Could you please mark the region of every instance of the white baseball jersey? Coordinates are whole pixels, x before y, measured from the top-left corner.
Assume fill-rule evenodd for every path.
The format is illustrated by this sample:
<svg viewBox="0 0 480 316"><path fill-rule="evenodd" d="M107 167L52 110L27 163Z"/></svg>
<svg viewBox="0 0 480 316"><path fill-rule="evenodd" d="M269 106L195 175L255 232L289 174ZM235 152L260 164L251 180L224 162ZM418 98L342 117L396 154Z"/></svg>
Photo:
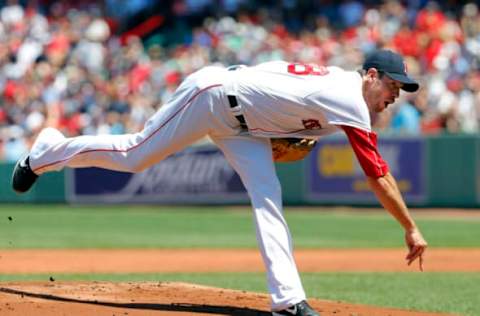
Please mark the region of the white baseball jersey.
<svg viewBox="0 0 480 316"><path fill-rule="evenodd" d="M249 133L256 136L271 137L298 137L315 138L338 131L337 125L356 127L366 131L371 131L371 125L369 111L362 95L362 78L357 72L347 71L337 67L323 67L291 63L279 61L265 63L252 67L244 67L234 71L230 71L226 85L227 93L236 95L249 128Z"/></svg>
<svg viewBox="0 0 480 316"><path fill-rule="evenodd" d="M362 94L362 77L357 71L346 71L337 67L326 67L308 64L290 63L283 61L266 62L253 67L240 67L233 71L229 71L225 87L226 93L237 96L240 109L234 115L242 114L248 126L248 133L254 136L274 138L295 137L317 139L321 136L336 132L341 129L345 132L360 163L366 175L376 177L385 175L389 168L378 152L376 134L371 131L370 113Z"/></svg>

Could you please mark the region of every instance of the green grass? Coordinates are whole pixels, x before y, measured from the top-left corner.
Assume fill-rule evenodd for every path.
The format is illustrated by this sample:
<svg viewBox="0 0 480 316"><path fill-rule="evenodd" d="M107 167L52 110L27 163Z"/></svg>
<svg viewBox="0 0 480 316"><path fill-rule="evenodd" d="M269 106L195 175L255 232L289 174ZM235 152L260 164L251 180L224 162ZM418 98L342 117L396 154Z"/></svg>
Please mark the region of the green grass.
<svg viewBox="0 0 480 316"><path fill-rule="evenodd" d="M256 248L252 215L250 208L204 207L111 206L18 205L0 205L0 249L43 248L188 248L192 247L215 248ZM304 273L303 282L310 297L408 309L455 313L469 316L480 315L479 293L480 289L480 273ZM286 208L286 216L297 248L373 248L404 247L402 229L388 214L381 212L317 212L313 209ZM182 281L251 291L266 292L264 273L245 273L239 274L211 273L207 274L139 274L113 275L93 274L68 275L56 274L52 276L57 280L151 281ZM418 222L432 247L480 247L480 218L435 218L418 216ZM0 275L0 281L39 280L47 281L51 275Z"/></svg>
<svg viewBox="0 0 480 316"><path fill-rule="evenodd" d="M202 207L112 206L81 206L41 205L0 205L0 249L27 248L186 248L194 247L215 248L256 248L252 215L250 208ZM314 212L315 208L306 209L286 208L286 216L297 248L378 248L403 247L403 231L390 215L382 212L376 213ZM431 247L480 247L480 219L432 219L418 219L418 222Z"/></svg>
<svg viewBox="0 0 480 316"><path fill-rule="evenodd" d="M303 282L308 296L323 299L404 309L437 312L453 313L461 315L474 316L480 315L480 309L478 293L480 293L480 274L475 273L315 273L307 273L302 275ZM199 274L131 274L125 275L103 274L94 275L88 274L66 275L62 274L48 275L16 275L10 276L0 275L0 281L48 281L51 275L58 281L180 281L221 287L259 292L266 292L264 276L262 273L238 273L234 274L220 273Z"/></svg>

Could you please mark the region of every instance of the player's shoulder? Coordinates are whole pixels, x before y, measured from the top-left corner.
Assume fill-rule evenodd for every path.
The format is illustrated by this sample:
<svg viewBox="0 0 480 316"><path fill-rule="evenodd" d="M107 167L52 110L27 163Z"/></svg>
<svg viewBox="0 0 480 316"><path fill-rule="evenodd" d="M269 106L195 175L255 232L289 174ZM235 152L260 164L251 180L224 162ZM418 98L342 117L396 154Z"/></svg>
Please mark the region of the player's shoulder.
<svg viewBox="0 0 480 316"><path fill-rule="evenodd" d="M349 70L347 70L338 66L327 66L326 68L328 69L329 73L332 73L345 76L355 77L359 77L358 74L358 72Z"/></svg>
<svg viewBox="0 0 480 316"><path fill-rule="evenodd" d="M337 66L332 66L330 65L326 67L329 71L329 72L342 73L346 72L346 70L342 68Z"/></svg>
<svg viewBox="0 0 480 316"><path fill-rule="evenodd" d="M336 66L328 66L327 69L330 76L331 77L335 77L337 82L343 86L356 86L362 82L362 77L359 73L358 71L347 70L343 68Z"/></svg>

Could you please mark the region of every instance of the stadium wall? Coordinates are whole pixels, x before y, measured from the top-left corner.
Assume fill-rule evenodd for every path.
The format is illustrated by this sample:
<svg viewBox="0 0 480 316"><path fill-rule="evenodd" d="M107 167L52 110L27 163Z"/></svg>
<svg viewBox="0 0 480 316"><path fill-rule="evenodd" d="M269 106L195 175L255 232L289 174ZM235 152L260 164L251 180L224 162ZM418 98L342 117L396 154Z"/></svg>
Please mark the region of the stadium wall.
<svg viewBox="0 0 480 316"><path fill-rule="evenodd" d="M0 163L0 203L140 203L163 204L248 204L248 198L239 178L214 146L191 147L142 173L135 175L91 168L49 173L39 178L38 184L26 195L18 195L10 190L10 179L13 163ZM480 137L463 135L416 137L382 137L379 143L379 149L397 179L408 205L422 207L457 207L478 208L480 204ZM277 163L277 170L283 189L285 205L378 205L374 196L368 189L361 169L345 137L328 137L321 141L307 159L296 163Z"/></svg>

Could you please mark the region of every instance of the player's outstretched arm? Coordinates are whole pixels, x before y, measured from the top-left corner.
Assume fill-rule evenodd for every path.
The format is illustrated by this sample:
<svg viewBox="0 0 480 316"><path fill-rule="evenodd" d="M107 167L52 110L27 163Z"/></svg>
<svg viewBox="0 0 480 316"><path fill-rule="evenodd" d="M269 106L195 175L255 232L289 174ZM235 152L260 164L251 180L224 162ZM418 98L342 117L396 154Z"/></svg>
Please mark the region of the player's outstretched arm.
<svg viewBox="0 0 480 316"><path fill-rule="evenodd" d="M367 181L384 208L388 210L405 229L405 239L409 252L406 259L409 265L418 258L420 270L423 271L423 254L427 247L427 243L413 220L404 201L395 179L389 171L385 175L377 178L373 177L367 177Z"/></svg>
<svg viewBox="0 0 480 316"><path fill-rule="evenodd" d="M405 237L409 252L406 258L409 265L418 258L420 265L420 269L423 270L423 254L427 246L427 244L411 216L399 190L396 181L389 171L387 164L382 158L377 147L377 138L376 133L349 126L340 126L345 132L361 166L367 177L370 186L383 206L392 214L405 229Z"/></svg>

